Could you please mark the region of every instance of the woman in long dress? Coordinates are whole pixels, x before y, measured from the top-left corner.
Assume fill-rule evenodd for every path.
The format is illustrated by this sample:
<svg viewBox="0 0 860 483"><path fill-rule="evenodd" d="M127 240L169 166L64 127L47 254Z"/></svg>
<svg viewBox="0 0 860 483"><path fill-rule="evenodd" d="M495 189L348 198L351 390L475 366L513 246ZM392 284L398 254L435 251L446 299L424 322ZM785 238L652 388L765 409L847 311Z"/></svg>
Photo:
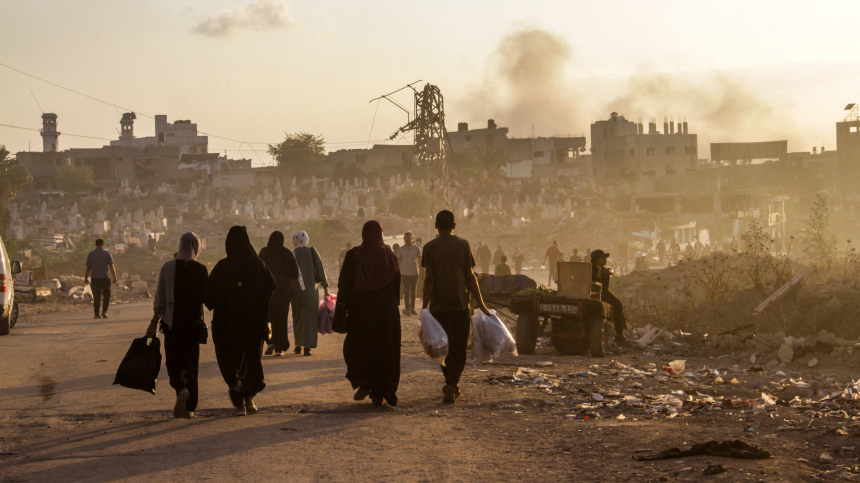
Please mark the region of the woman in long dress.
<svg viewBox="0 0 860 483"><path fill-rule="evenodd" d="M338 310L345 310L347 333L343 348L344 358L347 365L346 377L356 391L354 400L363 400L370 395L373 405L381 406L383 399L391 406L397 406L396 392L399 384L401 336L400 314L398 310L399 302L400 275L397 260L392 250L384 244L381 225L378 221L372 220L365 223L362 232L362 245L347 252L338 281Z"/></svg>
<svg viewBox="0 0 860 483"><path fill-rule="evenodd" d="M255 395L266 387L261 360L264 341L268 339L268 303L275 287L275 280L250 243L245 227L233 226L229 231L225 243L227 257L219 261L213 269L207 283L204 301L206 307L213 311L212 336L219 369L229 389L229 395L237 416L256 413L257 409L254 400Z"/></svg>
<svg viewBox="0 0 860 483"><path fill-rule="evenodd" d="M308 246L309 238L306 232L298 231L293 234L294 256L299 268L299 277L301 281L297 279L292 287L293 331L296 346L294 352L298 355L304 349L304 356L311 356L311 349L317 347L319 298L319 286L323 286L325 296L329 295L328 285L322 262L316 249Z"/></svg>
<svg viewBox="0 0 860 483"><path fill-rule="evenodd" d="M275 289L269 302L268 320L272 326L272 338L264 354L279 356L285 355L290 346L288 334L288 319L292 294L290 285L291 281L298 278L298 268L292 252L284 246L284 234L279 231L274 231L270 236L267 246L261 249L259 256L264 262L276 281Z"/></svg>
<svg viewBox="0 0 860 483"><path fill-rule="evenodd" d="M165 263L159 273L153 308L154 313L147 332L148 336L154 337L158 328L158 321L164 336L165 361L170 385L176 392L176 400L173 413L175 418L191 418L197 406L198 398L199 333L203 318L203 300L208 274L207 268L196 261L200 245L198 237L192 231L181 235L178 254L176 258Z"/></svg>

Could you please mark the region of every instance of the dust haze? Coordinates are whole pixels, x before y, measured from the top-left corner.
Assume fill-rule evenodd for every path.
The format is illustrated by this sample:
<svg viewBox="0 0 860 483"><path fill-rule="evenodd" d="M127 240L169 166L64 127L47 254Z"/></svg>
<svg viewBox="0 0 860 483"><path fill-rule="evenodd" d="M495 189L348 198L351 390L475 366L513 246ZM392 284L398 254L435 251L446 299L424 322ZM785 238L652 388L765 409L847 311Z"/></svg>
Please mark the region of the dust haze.
<svg viewBox="0 0 860 483"><path fill-rule="evenodd" d="M699 156L707 156L710 142L764 141L786 139L797 140L798 128L784 111L785 107L763 93L759 93L741 79L726 73L710 73L693 80L689 76L660 73L642 69L631 77L624 93L610 101L602 111L606 113L614 111L634 119L641 117L646 124L649 116L656 117L658 129L662 129L663 117L686 118L690 124L690 132L699 134Z"/></svg>
<svg viewBox="0 0 860 483"><path fill-rule="evenodd" d="M490 59L487 72L479 87L469 95L466 105L472 119L495 118L499 124L510 128L512 134L523 136L531 133L533 125L540 135L572 130L576 119L577 93L566 86L567 77L565 71L572 61L573 49L569 43L554 33L536 28L524 28L511 33L502 38Z"/></svg>
<svg viewBox="0 0 860 483"><path fill-rule="evenodd" d="M738 75L717 71L693 74L685 73L671 74L640 67L617 91L598 86L591 82L587 88L572 75L576 68L574 48L558 34L539 28L523 28L514 31L502 38L488 61L488 67L480 86L470 93L465 103L471 119L494 118L499 125L509 127L513 136L529 136L534 128L535 135L546 135L585 132L592 120L608 118L609 113L615 111L633 120L655 117L661 131L664 116L674 117L676 121L684 116L690 124L690 132L700 134L700 156L707 156L709 142L761 141L783 139L797 140L802 134L787 112L790 105L776 95L755 88Z"/></svg>

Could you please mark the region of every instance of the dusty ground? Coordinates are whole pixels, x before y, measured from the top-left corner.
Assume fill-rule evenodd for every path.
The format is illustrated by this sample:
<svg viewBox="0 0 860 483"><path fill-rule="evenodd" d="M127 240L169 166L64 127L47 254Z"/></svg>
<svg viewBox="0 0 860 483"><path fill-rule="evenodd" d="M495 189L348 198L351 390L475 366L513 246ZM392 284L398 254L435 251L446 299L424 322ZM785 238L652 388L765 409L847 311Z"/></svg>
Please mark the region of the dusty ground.
<svg viewBox="0 0 860 483"><path fill-rule="evenodd" d="M109 320L91 320L89 306L27 309L10 335L0 338L0 481L275 481L702 481L792 481L850 479L854 474L838 467L856 465L858 438L825 433L825 429L841 421L805 416L803 410L780 406L765 414L753 415L728 408L706 410L673 419L634 408L596 409L600 419L573 419L580 397L548 388L526 387L511 380L518 367L530 367L557 377L590 369L596 374L563 380L583 394L623 385L629 393L665 394L684 386L680 380L626 379L609 368L610 359L641 368L652 362L660 366L669 359L632 352L600 359L556 356L551 349L535 356L505 357L498 364L467 368L462 381L463 397L453 406L441 405L442 378L438 369L421 351L416 334L417 318L404 319L400 406L376 409L367 402L353 402L341 355L342 335L324 336L312 357L263 358L268 388L258 396L259 415L231 418L226 388L218 372L211 343L201 348L201 398L196 420L171 419L173 396L162 367L156 396L112 385L114 372L132 339L142 335L150 315L149 302L114 306ZM712 440L741 439L774 453L769 460L742 460L702 456L654 462L635 462L633 455ZM752 374L730 369L751 365L740 356L736 359L687 358L688 367L721 367L740 382L711 392L751 400L761 395L753 384L781 379L773 374ZM720 463L729 470L717 476L702 476L703 468ZM821 453L830 453L836 464L819 463ZM742 431L746 423L755 426L755 433ZM553 361L553 367L536 367L541 361ZM777 431L788 424L795 431Z"/></svg>

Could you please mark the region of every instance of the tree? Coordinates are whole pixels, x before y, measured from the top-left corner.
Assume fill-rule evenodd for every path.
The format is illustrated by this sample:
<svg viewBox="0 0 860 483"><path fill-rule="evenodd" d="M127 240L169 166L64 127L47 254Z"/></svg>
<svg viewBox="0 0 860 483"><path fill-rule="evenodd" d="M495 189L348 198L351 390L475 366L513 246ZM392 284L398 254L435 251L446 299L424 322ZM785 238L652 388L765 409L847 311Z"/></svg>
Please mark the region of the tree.
<svg viewBox="0 0 860 483"><path fill-rule="evenodd" d="M315 135L305 132L294 134L287 133L284 141L278 144L268 146L268 153L274 157L279 167L285 175L294 176L301 178L307 177L316 172L325 155L325 140L323 135Z"/></svg>
<svg viewBox="0 0 860 483"><path fill-rule="evenodd" d="M754 289L760 291L764 288L766 281L766 276L771 263L769 251L769 247L772 242L771 238L757 220L753 220L749 225L748 230L741 235L741 240L744 244L744 249L748 258L748 275L753 285Z"/></svg>
<svg viewBox="0 0 860 483"><path fill-rule="evenodd" d="M429 216L429 195L427 189L422 186L413 186L404 188L394 194L389 200L389 211L393 214L406 218L425 218Z"/></svg>
<svg viewBox="0 0 860 483"><path fill-rule="evenodd" d="M9 152L4 145L0 145L0 225L4 233L8 225L9 219L9 214L7 210L7 204L16 197L18 191L32 181L32 177L28 171L22 167L16 159L9 156Z"/></svg>
<svg viewBox="0 0 860 483"><path fill-rule="evenodd" d="M93 172L92 168L85 166L78 167L71 165L59 167L54 182L54 186L68 195L74 198L78 197L82 194L90 194L95 185L93 179Z"/></svg>
<svg viewBox="0 0 860 483"><path fill-rule="evenodd" d="M499 173L500 168L508 162L509 158L506 151L502 147L497 148L487 147L486 149L480 147L475 151L475 156L483 169L486 170L488 177L492 178L496 178Z"/></svg>
<svg viewBox="0 0 860 483"><path fill-rule="evenodd" d="M836 242L834 237L828 233L830 213L826 197L818 193L811 209L812 211L810 218L806 222L808 229L808 234L803 240L803 251L805 256L817 266L825 266L828 270L832 266L836 253Z"/></svg>

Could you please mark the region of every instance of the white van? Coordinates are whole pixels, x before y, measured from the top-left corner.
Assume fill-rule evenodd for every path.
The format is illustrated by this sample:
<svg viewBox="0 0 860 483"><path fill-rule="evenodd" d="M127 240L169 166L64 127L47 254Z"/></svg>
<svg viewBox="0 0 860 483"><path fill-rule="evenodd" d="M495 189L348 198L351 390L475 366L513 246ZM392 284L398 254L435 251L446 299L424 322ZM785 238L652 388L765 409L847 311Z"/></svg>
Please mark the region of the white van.
<svg viewBox="0 0 860 483"><path fill-rule="evenodd" d="M17 261L10 261L1 236L0 238L0 302L2 302L2 310L0 310L0 335L8 335L12 327L16 324L18 316L18 306L14 296L14 276L21 272L21 264Z"/></svg>

